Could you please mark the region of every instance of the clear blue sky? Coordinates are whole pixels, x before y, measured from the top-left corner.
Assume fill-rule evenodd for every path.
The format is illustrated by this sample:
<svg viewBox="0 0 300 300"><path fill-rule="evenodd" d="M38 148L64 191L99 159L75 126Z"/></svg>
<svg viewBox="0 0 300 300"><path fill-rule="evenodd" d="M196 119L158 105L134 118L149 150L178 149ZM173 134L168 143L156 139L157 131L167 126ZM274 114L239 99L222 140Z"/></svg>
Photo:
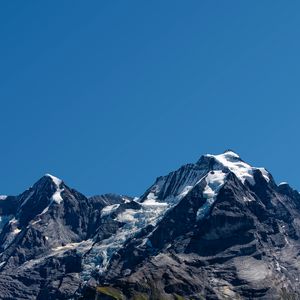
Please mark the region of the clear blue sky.
<svg viewBox="0 0 300 300"><path fill-rule="evenodd" d="M228 148L234 149L245 160L257 166L264 166L271 171L277 181L285 180L300 190L300 147L299 135L300 111L300 1L215 1L183 0L147 1L83 1L79 0L29 1L18 0L0 2L0 194L17 194L29 186L45 173L51 173L64 179L66 183L88 195L109 192L139 195L153 182L156 176L163 175L185 163L196 161L202 153L219 153Z"/></svg>

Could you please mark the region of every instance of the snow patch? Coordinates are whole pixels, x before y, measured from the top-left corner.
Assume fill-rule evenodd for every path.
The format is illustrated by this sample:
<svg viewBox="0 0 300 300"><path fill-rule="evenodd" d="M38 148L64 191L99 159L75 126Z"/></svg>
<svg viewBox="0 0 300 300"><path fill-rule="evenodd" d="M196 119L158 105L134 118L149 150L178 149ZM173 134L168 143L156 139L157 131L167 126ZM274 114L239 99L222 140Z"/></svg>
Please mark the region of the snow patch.
<svg viewBox="0 0 300 300"><path fill-rule="evenodd" d="M125 223L134 222L135 218L135 215L137 211L132 209L126 209L125 211L117 216L116 220L120 222Z"/></svg>
<svg viewBox="0 0 300 300"><path fill-rule="evenodd" d="M50 174L45 174L45 176L50 177L57 187L59 187L61 185L62 181L62 180Z"/></svg>
<svg viewBox="0 0 300 300"><path fill-rule="evenodd" d="M122 201L123 199L124 203L129 203L132 201L128 199L129 198L123 197L122 196Z"/></svg>
<svg viewBox="0 0 300 300"><path fill-rule="evenodd" d="M208 213L216 199L216 197L220 189L224 184L226 175L223 171L211 171L205 178L207 184L203 192L203 196L207 199L205 203L198 210L196 216L197 220L203 219Z"/></svg>
<svg viewBox="0 0 300 300"><path fill-rule="evenodd" d="M186 196L191 190L194 186L190 185L186 185L188 186L185 186L180 194L179 193L180 198L182 198Z"/></svg>
<svg viewBox="0 0 300 300"><path fill-rule="evenodd" d="M61 192L62 192L65 190L58 187L56 191L53 195L51 199L51 202L57 202L55 203L60 204L63 200L62 195L61 197Z"/></svg>
<svg viewBox="0 0 300 300"><path fill-rule="evenodd" d="M17 228L15 228L12 232L13 235L16 235L20 233L21 231L21 229Z"/></svg>
<svg viewBox="0 0 300 300"><path fill-rule="evenodd" d="M267 182L270 182L270 179L269 174L265 168L257 168L262 174L264 178Z"/></svg>
<svg viewBox="0 0 300 300"><path fill-rule="evenodd" d="M241 160L241 158L235 153L231 151L228 151L224 153L219 155L213 155L209 154L205 155L208 157L212 157L221 165L227 168L237 176L237 178L241 180L243 184L247 181L252 185L254 185L255 181L253 177L253 171L255 170L259 170L262 174L266 181L269 182L270 180L269 173L263 168L257 168L253 167Z"/></svg>
<svg viewBox="0 0 300 300"><path fill-rule="evenodd" d="M0 200L4 200L9 196L4 195L0 195Z"/></svg>
<svg viewBox="0 0 300 300"><path fill-rule="evenodd" d="M7 235L3 244L3 248L5 249L13 242L16 237L21 231L17 226L18 222L19 221L14 218L10 220L9 223L11 226L11 230Z"/></svg>
<svg viewBox="0 0 300 300"><path fill-rule="evenodd" d="M155 199L153 200L157 199L157 197L154 192L150 192L147 196L147 200L150 199L148 200Z"/></svg>
<svg viewBox="0 0 300 300"><path fill-rule="evenodd" d="M148 199L141 203L140 203L141 205L150 207L153 206L151 207L160 206L168 206L168 204L164 202L159 202L154 199L152 199L148 198Z"/></svg>
<svg viewBox="0 0 300 300"><path fill-rule="evenodd" d="M50 199L50 203L49 204L38 216L40 216L46 213L49 209L49 208L54 202L60 205L63 200L61 193L64 191L64 188L60 188L59 184L58 186L57 184L57 189L54 193ZM40 219L36 220L31 224L33 225L41 221Z"/></svg>
<svg viewBox="0 0 300 300"><path fill-rule="evenodd" d="M116 210L117 210L120 205L121 204L112 204L114 205L109 205L103 208L101 212L101 217L103 217L109 215Z"/></svg>

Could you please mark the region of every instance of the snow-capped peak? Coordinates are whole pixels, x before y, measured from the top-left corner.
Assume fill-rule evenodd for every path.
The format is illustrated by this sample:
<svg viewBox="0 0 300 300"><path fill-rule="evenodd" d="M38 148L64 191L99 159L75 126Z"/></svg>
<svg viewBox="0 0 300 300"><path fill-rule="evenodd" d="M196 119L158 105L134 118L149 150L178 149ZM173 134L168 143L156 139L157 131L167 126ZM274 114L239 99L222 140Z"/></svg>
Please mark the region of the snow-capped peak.
<svg viewBox="0 0 300 300"><path fill-rule="evenodd" d="M46 174L45 176L51 178L51 179L56 186L56 190L51 199L51 203L50 204L53 202L55 202L59 204L63 201L63 199L60 193L64 191L64 188L61 188L62 180L50 174Z"/></svg>
<svg viewBox="0 0 300 300"><path fill-rule="evenodd" d="M240 179L244 184L246 180L251 184L254 185L255 183L254 176L253 178L253 173L255 170L259 170L262 174L266 181L270 181L269 173L263 168L259 168L253 167L243 161L238 154L230 150L228 150L221 154L217 155L213 155L209 154L205 155L207 157L214 158L214 159L217 163L223 167L227 168L236 175L238 179ZM215 167L216 170L219 167Z"/></svg>
<svg viewBox="0 0 300 300"><path fill-rule="evenodd" d="M142 202L148 199L153 199L159 202L164 201L170 203L175 204L192 190L211 170L216 171L221 171L226 173L230 172L234 173L239 180L244 184L246 182L254 186L255 184L254 174L256 170L260 171L265 180L269 183L271 176L264 168L259 168L253 167L242 160L238 154L231 150L228 150L223 153L218 155L206 154L199 159L197 163L184 165L176 171L170 173L166 176L159 177L156 181L141 198Z"/></svg>
<svg viewBox="0 0 300 300"><path fill-rule="evenodd" d="M238 158L240 158L240 157L237 153L230 149L229 149L225 151L224 150L223 155L225 155L230 156Z"/></svg>
<svg viewBox="0 0 300 300"><path fill-rule="evenodd" d="M62 182L62 180L50 174L45 174L45 176L51 178L51 179L55 184L58 188Z"/></svg>
<svg viewBox="0 0 300 300"><path fill-rule="evenodd" d="M9 196L4 195L0 195L0 200L4 200Z"/></svg>

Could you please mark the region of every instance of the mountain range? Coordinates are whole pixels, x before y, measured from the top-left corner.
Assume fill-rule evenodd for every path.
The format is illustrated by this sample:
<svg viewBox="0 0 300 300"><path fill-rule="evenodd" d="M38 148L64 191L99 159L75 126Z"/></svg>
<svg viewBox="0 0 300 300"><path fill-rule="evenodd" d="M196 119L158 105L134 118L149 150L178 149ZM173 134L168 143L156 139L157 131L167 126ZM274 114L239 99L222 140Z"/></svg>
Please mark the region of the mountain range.
<svg viewBox="0 0 300 300"><path fill-rule="evenodd" d="M24 192L16 196L0 196L0 299L11 300L59 300L66 299L81 300L110 299L121 300L132 299L136 300L229 299L300 299L300 194L286 183L277 184L267 169L254 167L244 161L234 152L229 150L219 155L204 155L195 163L187 164L165 176L160 177L139 197L111 194L88 197L65 184L63 180L49 174L45 175Z"/></svg>

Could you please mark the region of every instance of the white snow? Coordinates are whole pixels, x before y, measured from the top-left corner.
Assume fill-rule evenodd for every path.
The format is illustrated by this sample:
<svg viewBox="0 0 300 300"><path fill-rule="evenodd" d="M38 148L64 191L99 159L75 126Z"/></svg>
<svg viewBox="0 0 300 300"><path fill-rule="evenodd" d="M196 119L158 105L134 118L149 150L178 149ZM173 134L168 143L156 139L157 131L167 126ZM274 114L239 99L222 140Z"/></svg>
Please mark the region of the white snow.
<svg viewBox="0 0 300 300"><path fill-rule="evenodd" d="M124 243L130 238L134 237L139 231L149 225L156 226L159 221L163 218L164 214L178 204L182 198L186 196L197 184L205 180L206 185L203 191L203 195L206 199L205 203L197 212L197 219L205 218L215 201L218 194L224 183L229 170L235 174L242 183L248 182L254 185L253 170L260 170L265 179L269 182L270 178L268 172L262 168L255 168L242 161L238 155L230 150L225 153L220 155L206 155L209 157L214 157L217 162L214 166L214 170L210 171L209 167L200 168L196 166L189 165L178 172L173 172L164 177L160 177L152 187L146 198L143 202L138 198L133 199L140 204L141 208L136 210L132 209L126 209L117 215L115 220L123 224L112 236L100 242L95 243L91 241L82 247L83 259L83 279L88 280L92 271L96 270L100 273L105 272L110 260L114 253L123 247ZM121 206L118 204L105 206L101 212L101 217L108 217ZM81 245L77 243L63 245L52 249L56 252L61 252L75 248L81 248ZM157 196L160 195L169 194L167 198L159 199ZM243 199L246 201L252 201L251 194ZM256 275L244 273L246 277L255 277ZM148 235L144 240L144 244L149 243ZM59 193L59 186L62 181L58 181L58 189L57 193ZM127 203L131 200L123 198L124 202ZM56 199L56 196L51 197ZM243 269L240 274L243 274Z"/></svg>
<svg viewBox="0 0 300 300"><path fill-rule="evenodd" d="M5 249L13 242L16 237L21 231L17 226L18 222L18 220L14 218L10 220L9 223L11 226L11 230L6 237L5 242L3 244L3 248Z"/></svg>
<svg viewBox="0 0 300 300"><path fill-rule="evenodd" d="M157 199L152 198L154 199L149 198L148 199L147 199L142 203L140 203L144 206L150 206L148 207L155 206L153 207L158 206L168 206L168 204L164 202L159 202L155 200ZM147 196L149 197L149 195Z"/></svg>
<svg viewBox="0 0 300 300"><path fill-rule="evenodd" d="M194 186L192 185L188 185L184 187L180 194L179 193L180 198L182 198L187 195Z"/></svg>
<svg viewBox="0 0 300 300"><path fill-rule="evenodd" d="M150 192L147 196L147 199L151 199L149 200L155 199L153 200L157 199L157 197L154 192Z"/></svg>
<svg viewBox="0 0 300 300"><path fill-rule="evenodd" d="M52 204L54 202L58 204L60 204L63 200L61 193L64 191L64 188L61 188L62 180L56 177L49 174L44 175L50 177L55 184L56 186L56 190L50 199L50 202L48 206L44 209L40 215L45 214L48 210L49 208ZM36 222L38 222L37 220Z"/></svg>
<svg viewBox="0 0 300 300"><path fill-rule="evenodd" d="M90 251L85 254L83 264L84 268L83 275L84 280L88 280L92 271L96 269L99 273L103 273L106 269L113 254L121 248L128 239L136 234L143 228L151 224L151 225L155 226L169 207L167 203L155 201L155 199L148 199L144 202L139 202L142 207L140 210L128 209L118 215L115 220L125 224L112 236L102 241L98 244L94 244ZM108 215L120 205L110 205L112 206L106 207L102 210L102 214Z"/></svg>
<svg viewBox="0 0 300 300"><path fill-rule="evenodd" d="M49 206L50 206L49 204L39 215L39 216L44 214L49 210ZM37 220L32 224L35 224L41 221L41 219Z"/></svg>
<svg viewBox="0 0 300 300"><path fill-rule="evenodd" d="M203 192L203 196L207 199L205 203L197 212L197 220L199 220L205 217L210 210L211 206L212 206L216 199L216 197L220 189L224 184L226 175L227 174L222 171L212 171L207 174L207 175L205 179L207 184Z"/></svg>
<svg viewBox="0 0 300 300"><path fill-rule="evenodd" d="M4 195L0 195L0 200L4 200L9 196Z"/></svg>
<svg viewBox="0 0 300 300"><path fill-rule="evenodd" d="M62 180L50 174L46 174L44 175L50 177L56 186L57 188L56 192L53 195L51 199L51 202L55 202L59 204L63 201L63 199L61 195L61 191L62 193L64 189L61 189L60 186L62 184Z"/></svg>
<svg viewBox="0 0 300 300"><path fill-rule="evenodd" d="M61 195L61 191L62 193L63 191L65 190L58 187L57 188L57 189L50 199L50 202L48 206L46 207L45 208L39 215L40 216L46 213L49 209L49 208L52 204L54 202L58 204L60 204L63 200L62 196ZM31 224L35 224L39 222L41 220L39 219L37 220L33 223Z"/></svg>
<svg viewBox="0 0 300 300"><path fill-rule="evenodd" d="M281 184L280 182L278 186L284 185L288 185L288 183L286 182L281 182Z"/></svg>
<svg viewBox="0 0 300 300"><path fill-rule="evenodd" d="M61 191L62 193L64 189L62 189L58 187L56 191L53 195L51 199L51 201L53 201L59 204L63 201L63 199L61 195Z"/></svg>
<svg viewBox="0 0 300 300"><path fill-rule="evenodd" d="M15 228L12 232L13 235L16 235L21 232L21 229L17 228Z"/></svg>
<svg viewBox="0 0 300 300"><path fill-rule="evenodd" d="M144 202L145 204L153 202L153 204L158 203L162 200L157 198L158 195L163 195L167 192L168 196L163 199L169 206L170 208L175 205L184 197L206 176L209 171L209 167L199 168L198 169L190 165L186 165L183 169L181 168L175 172L171 172L168 176L160 177L152 187L150 192L148 193L147 198ZM212 157L217 162L212 166L215 171L232 171L244 185L246 181L252 185L256 184L252 173L256 170L259 170L262 174L265 180L268 182L270 181L270 174L263 168L259 168L253 167L241 160L238 154L237 154L232 151L228 151L219 155L206 154L206 157ZM211 197L207 204L213 201Z"/></svg>
<svg viewBox="0 0 300 300"><path fill-rule="evenodd" d="M50 177L57 187L59 187L62 182L62 180L50 174L45 174L45 176Z"/></svg>
<svg viewBox="0 0 300 300"><path fill-rule="evenodd" d="M225 167L227 168L232 172L241 180L243 184L247 181L252 185L256 184L255 183L253 176L253 171L256 170L260 170L266 181L270 182L269 173L263 168L255 168L244 162L240 159L239 155L231 151L228 151L224 153L219 155L214 155L208 154L205 156L215 158L215 159L220 165Z"/></svg>
<svg viewBox="0 0 300 300"><path fill-rule="evenodd" d="M125 197L122 197L122 199L124 202L125 203L130 203L131 201L131 200Z"/></svg>
<svg viewBox="0 0 300 300"><path fill-rule="evenodd" d="M271 181L270 180L269 174L267 170L265 168L259 167L261 168L257 168L259 171L260 169L260 171L267 182Z"/></svg>
<svg viewBox="0 0 300 300"><path fill-rule="evenodd" d="M126 209L125 211L118 215L116 219L117 219L117 221L124 223L134 222L135 220L135 218L136 210L130 209Z"/></svg>
<svg viewBox="0 0 300 300"><path fill-rule="evenodd" d="M159 178L156 183L152 187L150 192L148 193L147 198L144 202L145 205L149 204L153 205L162 201L156 196L160 194L164 195L166 193L170 195L163 199L163 200L170 208L174 206L193 189L193 188L203 177L207 173L207 169L203 169L190 165L186 165L175 172L171 172L169 175ZM150 201L148 200L155 200L155 203Z"/></svg>
<svg viewBox="0 0 300 300"><path fill-rule="evenodd" d="M103 217L107 215L109 215L116 210L117 210L120 205L121 204L115 204L113 205L109 205L103 208L101 212L101 217Z"/></svg>

